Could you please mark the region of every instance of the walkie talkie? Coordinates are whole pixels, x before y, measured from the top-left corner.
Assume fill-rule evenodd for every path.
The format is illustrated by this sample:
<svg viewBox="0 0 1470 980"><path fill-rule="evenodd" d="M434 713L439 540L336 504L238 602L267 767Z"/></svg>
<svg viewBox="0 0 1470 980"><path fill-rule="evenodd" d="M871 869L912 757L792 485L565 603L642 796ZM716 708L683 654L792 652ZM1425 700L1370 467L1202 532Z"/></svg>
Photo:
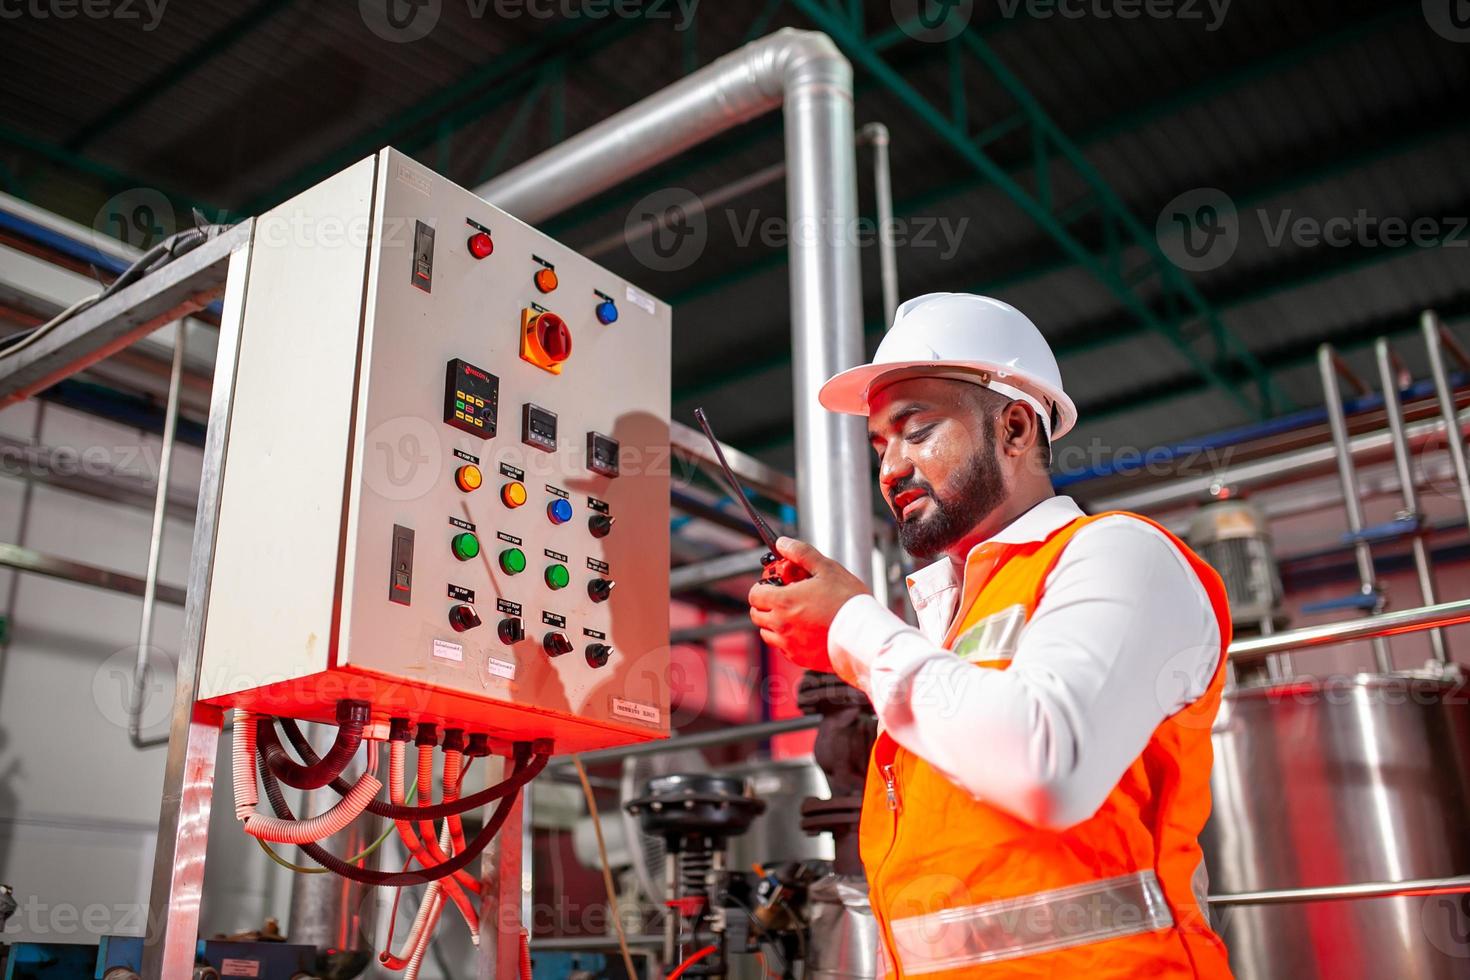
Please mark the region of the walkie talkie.
<svg viewBox="0 0 1470 980"><path fill-rule="evenodd" d="M734 496L742 505L768 551L761 561L763 569L761 583L778 586L790 584L810 578L805 570L790 560L778 556L774 532L753 507L726 460L719 442L716 438L702 408L695 408L694 414L711 446Z"/></svg>

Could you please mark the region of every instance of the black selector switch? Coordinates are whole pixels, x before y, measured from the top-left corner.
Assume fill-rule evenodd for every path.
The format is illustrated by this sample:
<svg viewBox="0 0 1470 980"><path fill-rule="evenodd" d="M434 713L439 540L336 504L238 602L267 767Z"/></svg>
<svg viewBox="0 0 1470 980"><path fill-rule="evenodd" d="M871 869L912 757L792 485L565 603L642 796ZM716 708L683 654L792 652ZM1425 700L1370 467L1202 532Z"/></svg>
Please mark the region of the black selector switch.
<svg viewBox="0 0 1470 980"><path fill-rule="evenodd" d="M564 633L553 631L546 634L543 640L543 648L550 657L558 657L569 652L573 649L572 643Z"/></svg>
<svg viewBox="0 0 1470 980"><path fill-rule="evenodd" d="M481 625L482 621L472 606L467 604L459 604L452 607L449 613L449 621L453 629L458 632L463 632Z"/></svg>
<svg viewBox="0 0 1470 980"><path fill-rule="evenodd" d="M610 532L615 519L605 514L597 513L590 516L588 520L588 528L594 538L605 538Z"/></svg>
<svg viewBox="0 0 1470 980"><path fill-rule="evenodd" d="M507 617L500 621L497 628L499 638L504 644L509 645L519 642L525 638L525 633L521 617Z"/></svg>
<svg viewBox="0 0 1470 980"><path fill-rule="evenodd" d="M603 602L607 600L614 585L614 581L603 578L597 577L589 581L587 589L589 596L593 602Z"/></svg>
<svg viewBox="0 0 1470 980"><path fill-rule="evenodd" d="M606 665L613 651L611 646L603 643L592 643L586 648L585 655L587 663L593 668L600 668Z"/></svg>

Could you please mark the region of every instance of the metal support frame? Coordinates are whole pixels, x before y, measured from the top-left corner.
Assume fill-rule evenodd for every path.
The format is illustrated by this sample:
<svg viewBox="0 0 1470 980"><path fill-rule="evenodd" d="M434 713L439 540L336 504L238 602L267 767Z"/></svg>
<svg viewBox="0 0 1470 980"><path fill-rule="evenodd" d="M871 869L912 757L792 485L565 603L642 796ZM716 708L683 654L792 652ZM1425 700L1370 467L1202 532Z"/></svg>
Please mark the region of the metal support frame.
<svg viewBox="0 0 1470 980"><path fill-rule="evenodd" d="M1368 393L1368 388L1349 368L1329 343L1319 347L1318 363L1333 444L1349 532L1353 539L1354 558L1358 569L1362 595L1373 600L1370 612L1377 613L1383 609L1383 596L1378 585L1370 543L1362 537L1364 519L1356 471L1349 442L1339 375L1349 378L1363 395ZM1381 672L1392 670L1392 659L1386 640L1380 635L1372 641L1377 669Z"/></svg>
<svg viewBox="0 0 1470 980"><path fill-rule="evenodd" d="M150 671L152 627L166 514L185 357L187 332L181 322L176 332L162 439L162 446L150 532L150 540L131 694L128 706L129 715L128 734L133 747L140 749L165 744L168 736L144 739L141 733L143 707Z"/></svg>
<svg viewBox="0 0 1470 980"><path fill-rule="evenodd" d="M244 298L254 225L253 218L216 242L235 236L236 248L228 255L227 282L201 476L177 674L152 879L143 962L144 980L192 976L217 752L223 717L221 710L197 703L208 598L243 314Z"/></svg>
<svg viewBox="0 0 1470 980"><path fill-rule="evenodd" d="M1394 450L1394 461L1404 507L1401 517L1420 525L1412 535L1410 545L1423 605L1433 605L1438 603L1428 541L1429 528L1422 526L1424 516L1420 508L1412 466L1412 459L1404 429L1403 410L1400 397L1400 378L1396 366L1401 367L1386 338L1380 338L1374 342L1374 352L1384 406ZM1435 660L1445 664L1449 659L1447 643L1443 630L1436 628L1429 631L1429 639ZM1455 425L1452 411L1449 426Z"/></svg>
<svg viewBox="0 0 1470 980"><path fill-rule="evenodd" d="M1462 504L1470 521L1470 467L1467 462L1463 436L1455 424L1457 417L1454 390L1450 382L1444 358L1444 348L1448 347L1464 367L1470 368L1470 358L1441 322L1437 313L1431 310L1421 315L1421 330L1426 346L1431 373L1445 430L1445 442L1454 470Z"/></svg>

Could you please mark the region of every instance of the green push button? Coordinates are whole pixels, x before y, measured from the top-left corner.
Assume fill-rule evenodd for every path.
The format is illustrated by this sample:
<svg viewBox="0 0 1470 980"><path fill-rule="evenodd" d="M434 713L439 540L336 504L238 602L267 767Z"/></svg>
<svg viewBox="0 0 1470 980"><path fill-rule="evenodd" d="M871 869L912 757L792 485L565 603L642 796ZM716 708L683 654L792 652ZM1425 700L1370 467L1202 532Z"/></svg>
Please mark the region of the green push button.
<svg viewBox="0 0 1470 980"><path fill-rule="evenodd" d="M501 551L499 557L499 564L503 571L509 575L517 574L525 570L527 562L524 552L520 548L512 547Z"/></svg>
<svg viewBox="0 0 1470 980"><path fill-rule="evenodd" d="M475 534L470 532L461 532L453 537L451 544L454 555L459 561L467 561L476 557L480 551L480 544Z"/></svg>
<svg viewBox="0 0 1470 980"><path fill-rule="evenodd" d="M558 562L547 567L545 573L546 584L552 589L557 590L564 588L569 584L570 576L566 566Z"/></svg>

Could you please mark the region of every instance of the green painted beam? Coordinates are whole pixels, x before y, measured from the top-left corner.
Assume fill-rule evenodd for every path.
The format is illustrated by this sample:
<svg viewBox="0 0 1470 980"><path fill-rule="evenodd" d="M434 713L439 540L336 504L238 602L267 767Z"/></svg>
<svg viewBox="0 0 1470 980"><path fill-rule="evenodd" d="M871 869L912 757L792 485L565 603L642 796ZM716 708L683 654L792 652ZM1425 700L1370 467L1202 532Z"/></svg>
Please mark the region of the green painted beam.
<svg viewBox="0 0 1470 980"><path fill-rule="evenodd" d="M463 75L454 83L438 91L404 112L382 123L315 164L305 168L250 201L243 209L247 213L259 213L415 130L454 110L459 104L479 94L524 76L529 68L570 46L578 49L609 44L644 23L645 6L638 17L618 18L590 29L583 24L600 22L569 19L560 21L540 33L534 42L523 44L493 58ZM516 89L505 98L515 97Z"/></svg>
<svg viewBox="0 0 1470 980"><path fill-rule="evenodd" d="M64 144L65 149L78 152L105 133L114 129L211 60L231 47L278 13L292 4L295 0L262 0L194 47L185 55L161 70L139 88L125 95L76 131Z"/></svg>
<svg viewBox="0 0 1470 980"><path fill-rule="evenodd" d="M1317 35L1309 43L1272 53L1198 85L1186 87L1148 105L1116 115L1084 133L1078 141L1087 148L1192 106L1214 99L1236 88L1382 30L1404 16L1405 7L1397 9ZM779 353L730 370L726 365L698 374L674 396L696 397L789 362L789 354ZM775 254L712 278L668 298L674 307L734 285L749 277L762 274L785 263L784 255ZM895 203L895 216L907 217L987 184L989 180L979 174L919 193ZM989 279L969 287L967 291L992 292L1012 287L1076 265L1065 256L1017 276ZM888 324L870 321L865 330L870 338L881 335ZM1003 122L1005 131L1013 131L1025 115L1021 112ZM1026 163L1008 170L1017 180L1025 173ZM987 132L981 132L975 141L985 144ZM1076 218L1062 217L1065 224Z"/></svg>
<svg viewBox="0 0 1470 980"><path fill-rule="evenodd" d="M76 173L97 179L108 189L123 189L148 186L157 189L186 211L196 209L203 211L213 221L228 221L228 213L216 205L196 199L172 189L158 186L157 182L124 172L63 148L27 135L0 124L0 143L12 146Z"/></svg>
<svg viewBox="0 0 1470 980"><path fill-rule="evenodd" d="M1321 165L1292 172L1239 194L1235 199L1239 208L1247 209L1284 194L1346 174L1376 162L1427 146L1470 128L1460 115L1451 112L1424 125L1406 125L1402 131L1379 143L1365 144L1355 138L1349 147L1324 151ZM744 381L789 363L789 353L778 353L730 370L728 367L711 371L674 391L675 401L701 398L714 391ZM1144 332L1135 322L1112 326L1112 333L1092 327L1058 339L1054 348L1059 359L1129 339ZM960 290L984 294L998 294L1075 266L1065 255L1050 262L1033 265L1020 273L971 282ZM888 325L876 319L865 327L868 341L877 341ZM1391 122L1384 120L1365 127L1367 131L1382 132ZM732 272L717 278L728 284L736 277Z"/></svg>

